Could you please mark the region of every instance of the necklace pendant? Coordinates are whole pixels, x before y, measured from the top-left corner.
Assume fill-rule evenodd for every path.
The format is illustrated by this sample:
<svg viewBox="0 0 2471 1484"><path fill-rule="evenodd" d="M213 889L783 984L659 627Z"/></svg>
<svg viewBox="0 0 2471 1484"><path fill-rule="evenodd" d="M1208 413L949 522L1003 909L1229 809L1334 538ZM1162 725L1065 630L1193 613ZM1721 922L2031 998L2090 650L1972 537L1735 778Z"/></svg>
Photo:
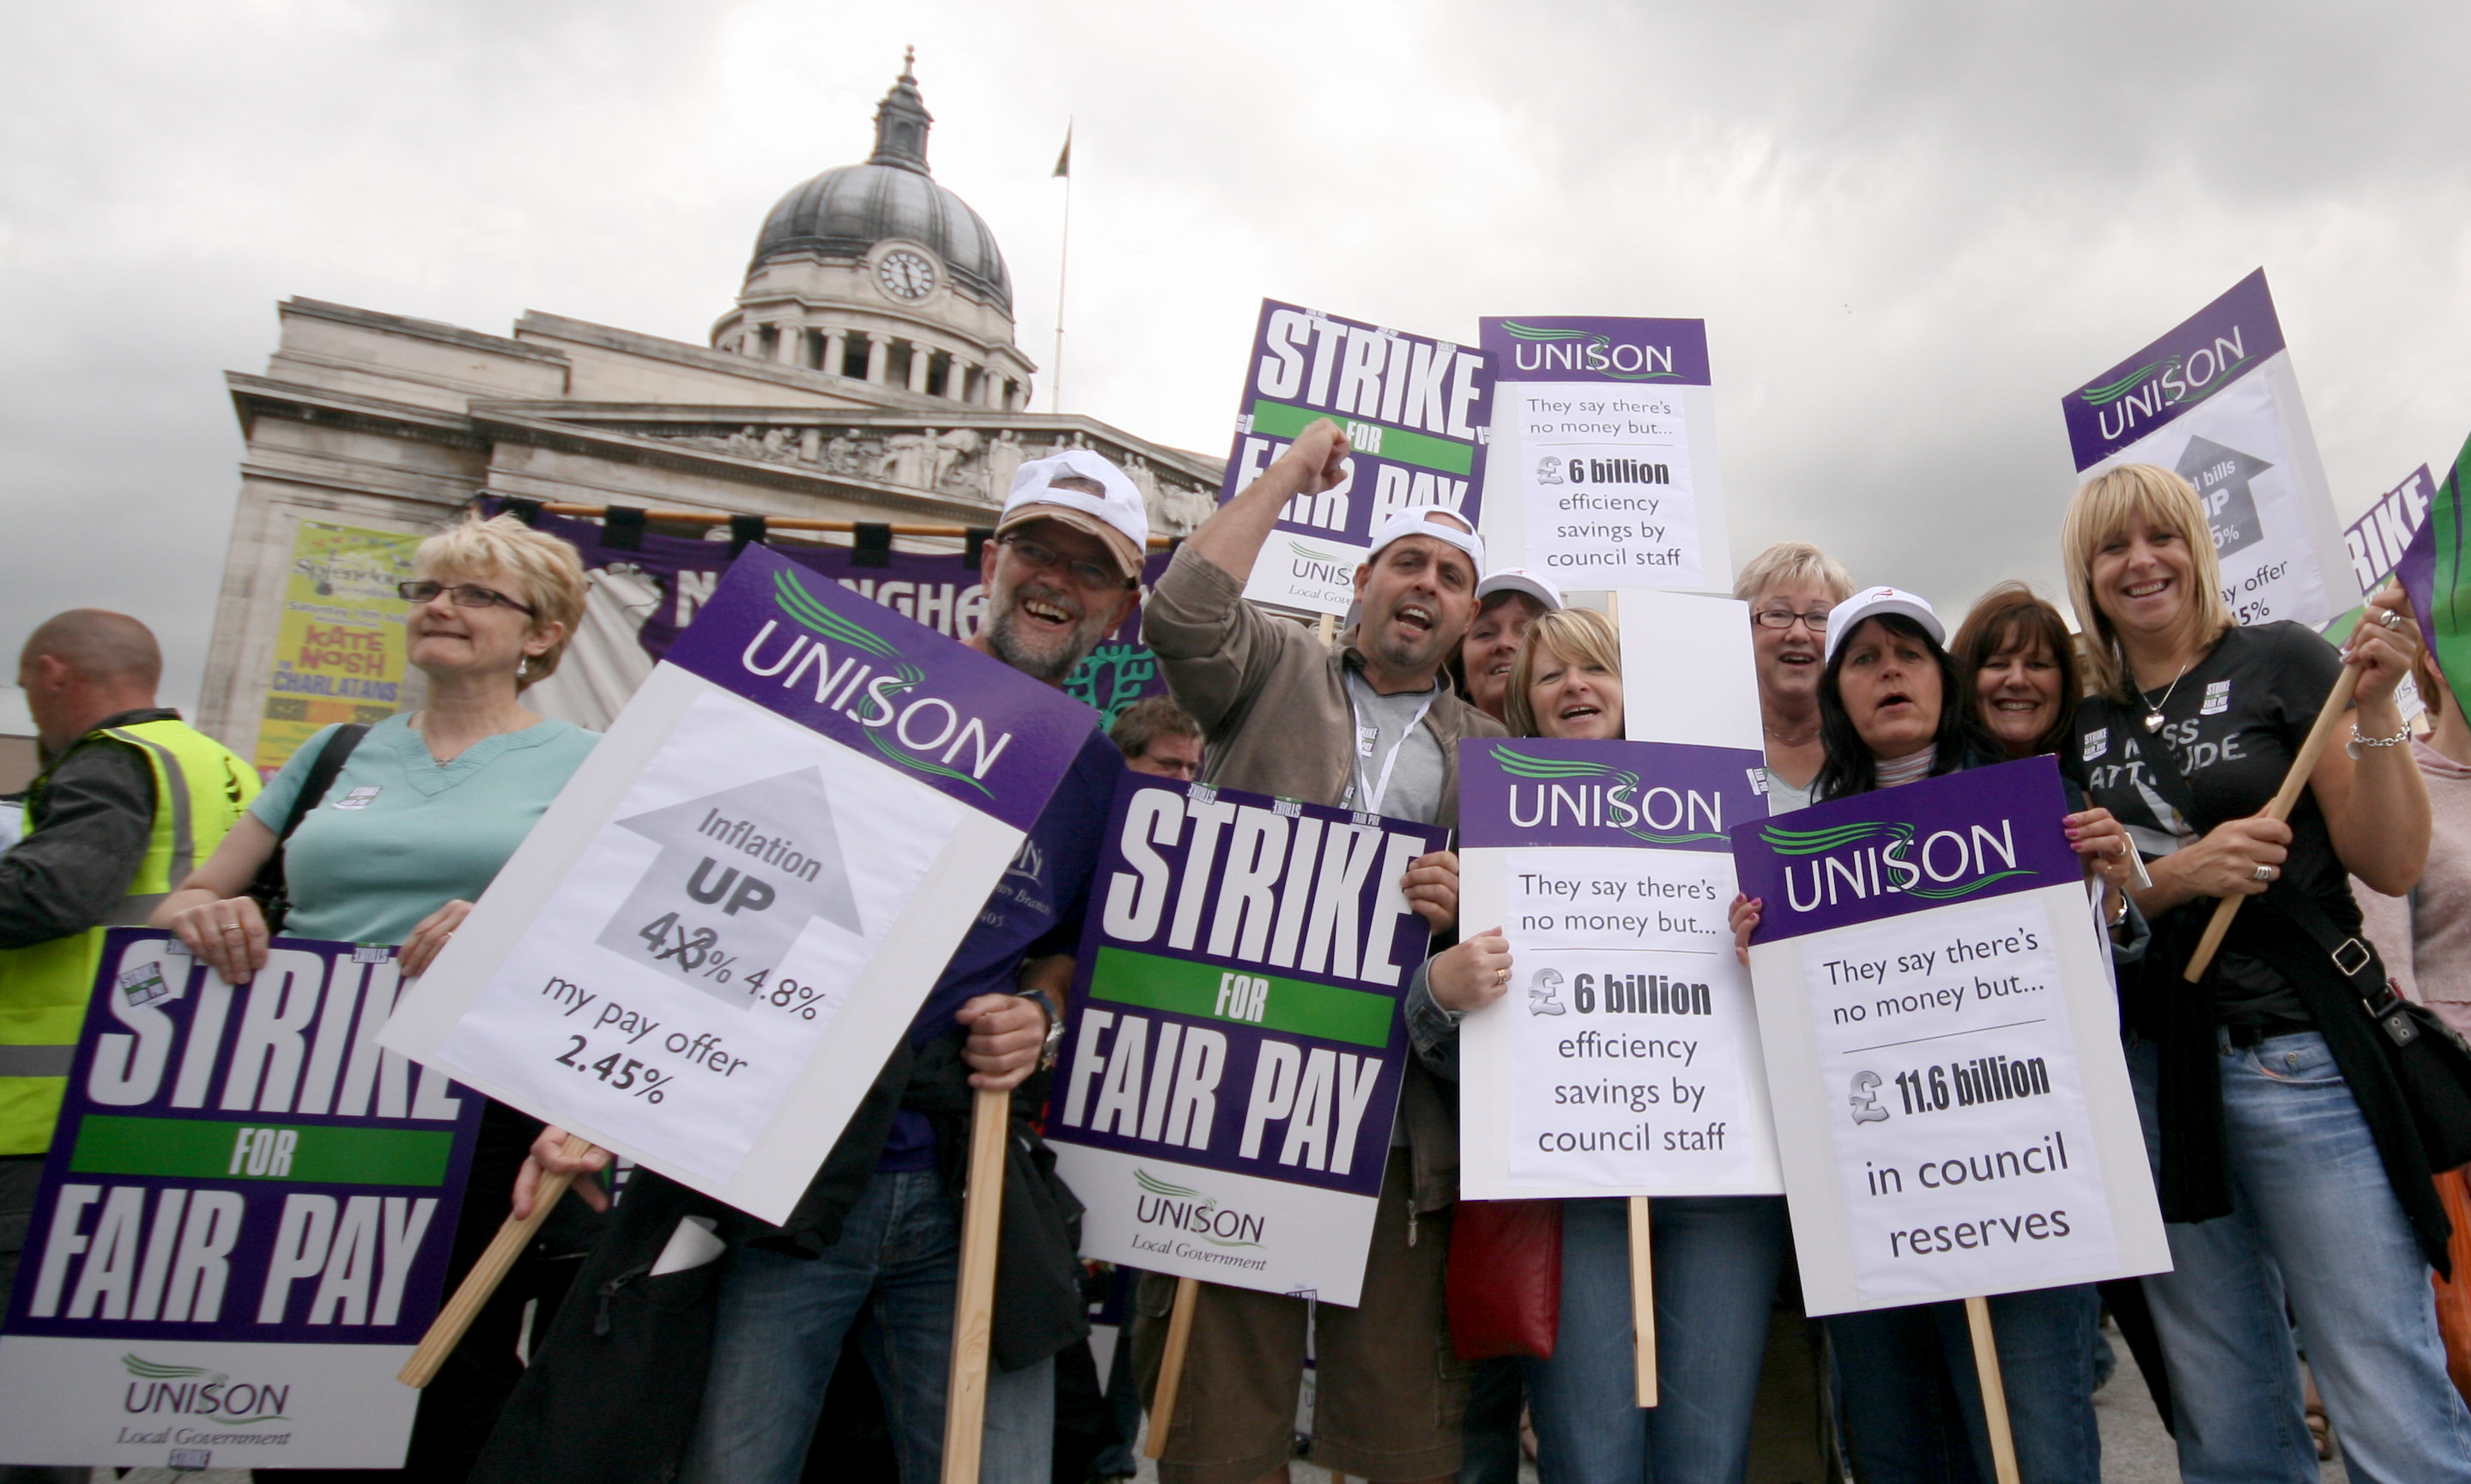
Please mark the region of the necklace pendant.
<svg viewBox="0 0 2471 1484"><path fill-rule="evenodd" d="M2144 719L2144 725L2149 734L2157 733L2163 727L2165 718L2158 712L2148 713Z"/></svg>

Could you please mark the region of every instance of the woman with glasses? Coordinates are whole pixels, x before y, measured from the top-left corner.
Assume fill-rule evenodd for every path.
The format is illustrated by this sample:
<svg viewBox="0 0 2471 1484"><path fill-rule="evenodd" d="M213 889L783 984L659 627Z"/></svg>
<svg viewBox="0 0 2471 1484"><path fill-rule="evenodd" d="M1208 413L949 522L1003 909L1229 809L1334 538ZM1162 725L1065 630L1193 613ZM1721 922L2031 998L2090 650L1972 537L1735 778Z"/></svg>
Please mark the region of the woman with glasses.
<svg viewBox="0 0 2471 1484"><path fill-rule="evenodd" d="M1817 690L1829 610L1853 591L1846 570L1813 544L1785 541L1767 548L1743 568L1734 586L1734 597L1750 605L1767 765L1766 787L1772 813L1801 808L1810 801L1810 789L1824 756L1821 742Z"/></svg>
<svg viewBox="0 0 2471 1484"><path fill-rule="evenodd" d="M525 708L521 691L552 673L585 606L586 577L573 546L506 516L466 520L422 542L414 555L415 580L405 583L407 658L428 680L424 708L370 725L287 841L277 836L336 727L308 738L211 857L152 916L230 980L243 983L267 963L269 926L248 889L269 859L281 850L290 907L281 930L291 937L400 945L399 965L406 978L423 972L596 742L599 735ZM521 1369L513 1351L526 1299L540 1299L535 1333L543 1332L572 1267L559 1262L529 1277L521 1263L422 1397L404 1473L426 1479L462 1479ZM512 1181L540 1124L493 1101L486 1108L446 1282L452 1287L506 1216Z"/></svg>

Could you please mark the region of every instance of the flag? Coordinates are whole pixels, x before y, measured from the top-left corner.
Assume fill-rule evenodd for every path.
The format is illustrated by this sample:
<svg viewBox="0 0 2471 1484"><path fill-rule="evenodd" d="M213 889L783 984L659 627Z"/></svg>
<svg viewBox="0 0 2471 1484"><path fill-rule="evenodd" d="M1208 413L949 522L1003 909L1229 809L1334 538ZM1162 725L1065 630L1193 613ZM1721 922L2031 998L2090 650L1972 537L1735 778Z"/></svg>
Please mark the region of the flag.
<svg viewBox="0 0 2471 1484"><path fill-rule="evenodd" d="M2439 668L2460 694L2471 687L2471 537L2463 530L2464 495L2471 486L2471 440L2467 440L2440 486L2427 517L2406 550L2396 570L2421 626L2423 636Z"/></svg>
<svg viewBox="0 0 2471 1484"><path fill-rule="evenodd" d="M1069 177L1071 174L1071 130L1068 125L1068 134L1053 169L1052 176L1056 177Z"/></svg>

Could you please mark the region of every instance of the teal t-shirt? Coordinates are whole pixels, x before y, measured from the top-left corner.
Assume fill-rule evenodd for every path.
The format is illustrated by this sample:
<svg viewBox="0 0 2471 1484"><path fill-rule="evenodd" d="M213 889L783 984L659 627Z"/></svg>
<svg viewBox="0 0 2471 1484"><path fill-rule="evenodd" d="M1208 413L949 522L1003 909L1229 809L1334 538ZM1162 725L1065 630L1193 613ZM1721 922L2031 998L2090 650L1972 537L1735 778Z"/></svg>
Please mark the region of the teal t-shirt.
<svg viewBox="0 0 2471 1484"><path fill-rule="evenodd" d="M400 944L422 919L451 900L477 900L599 740L599 735L555 718L482 740L447 764L434 763L422 736L401 715L373 725L284 849L292 907L285 935L340 941ZM279 832L303 781L334 727L309 738L252 803L249 811L270 830Z"/></svg>

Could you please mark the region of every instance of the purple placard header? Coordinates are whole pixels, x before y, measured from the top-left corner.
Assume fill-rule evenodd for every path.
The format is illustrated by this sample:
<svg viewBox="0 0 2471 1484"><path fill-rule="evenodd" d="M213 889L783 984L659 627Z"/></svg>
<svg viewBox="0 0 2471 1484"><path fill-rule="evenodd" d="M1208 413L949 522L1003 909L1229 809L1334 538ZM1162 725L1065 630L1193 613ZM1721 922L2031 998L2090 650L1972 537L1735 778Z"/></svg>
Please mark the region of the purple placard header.
<svg viewBox="0 0 2471 1484"><path fill-rule="evenodd" d="M1460 843L1471 847L1582 846L1644 847L1730 852L1731 828L1767 817L1766 798L1751 782L1765 761L1757 750L1641 742L1472 739L1460 742Z"/></svg>
<svg viewBox="0 0 2471 1484"><path fill-rule="evenodd" d="M2240 379L2286 345L2261 267L2187 320L2061 399L2076 466L2081 473L2146 436Z"/></svg>
<svg viewBox="0 0 2471 1484"><path fill-rule="evenodd" d="M2409 478L2378 498L2366 512L2345 529L2345 543L2362 593L2372 594L2383 579L2396 571L2436 498L2436 485L2429 466L2423 463Z"/></svg>
<svg viewBox="0 0 2471 1484"><path fill-rule="evenodd" d="M1429 926L1406 907L1397 885L1413 859L1445 846L1447 832L1421 824L1127 772L1119 786L1095 874L1071 1003L1071 1027L1052 1083L1046 1136L1052 1141L1369 1196L1378 1191L1408 1048L1400 1007L1429 943Z"/></svg>
<svg viewBox="0 0 2471 1484"><path fill-rule="evenodd" d="M1482 351L1267 299L1263 300L1219 501L1223 504L1255 481L1312 421L1328 415L1345 426L1352 445L1347 478L1334 489L1292 501L1278 525L1282 531L1365 546L1376 527L1400 508L1439 506L1477 522L1492 413L1494 362Z"/></svg>
<svg viewBox="0 0 2471 1484"><path fill-rule="evenodd" d="M900 768L918 781L1021 830L1028 830L1096 724L1096 714L1081 703L898 613L813 575L762 546L748 546L731 566L694 622L671 648L667 661L867 756Z"/></svg>
<svg viewBox="0 0 2471 1484"><path fill-rule="evenodd" d="M1778 817L1736 826L1732 831L1736 871L1743 894L1762 900L1762 920L1753 941L1769 942L1942 907L2083 881L2083 866L2066 841L2061 821L2068 809L2055 758L2044 755L1815 805Z"/></svg>
<svg viewBox="0 0 2471 1484"><path fill-rule="evenodd" d="M1493 357L1498 378L1505 382L1591 382L1616 385L1661 384L1710 386L1704 319L1545 316L1480 318L1480 344Z"/></svg>
<svg viewBox="0 0 2471 1484"><path fill-rule="evenodd" d="M165 932L114 928L107 938L8 1307L8 1332L138 1342L172 1339L323 1344L415 1344L437 1309L484 1098L376 1045L400 987L391 949L277 937L250 984L229 986ZM236 1422L201 1393L198 1415Z"/></svg>

